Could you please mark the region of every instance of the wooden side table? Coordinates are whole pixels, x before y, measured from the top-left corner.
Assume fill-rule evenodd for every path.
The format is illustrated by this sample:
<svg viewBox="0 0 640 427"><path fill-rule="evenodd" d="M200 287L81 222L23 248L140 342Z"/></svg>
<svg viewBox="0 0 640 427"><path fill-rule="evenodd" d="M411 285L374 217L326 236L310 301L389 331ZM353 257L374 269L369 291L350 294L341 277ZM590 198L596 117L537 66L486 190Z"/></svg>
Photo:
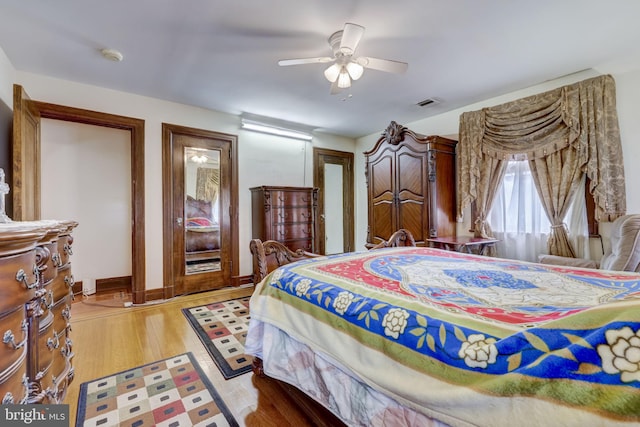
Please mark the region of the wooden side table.
<svg viewBox="0 0 640 427"><path fill-rule="evenodd" d="M480 238L469 236L460 236L456 237L440 237L427 239L431 247L435 247L439 248L472 254L476 254L485 255L486 248L499 241L498 239Z"/></svg>

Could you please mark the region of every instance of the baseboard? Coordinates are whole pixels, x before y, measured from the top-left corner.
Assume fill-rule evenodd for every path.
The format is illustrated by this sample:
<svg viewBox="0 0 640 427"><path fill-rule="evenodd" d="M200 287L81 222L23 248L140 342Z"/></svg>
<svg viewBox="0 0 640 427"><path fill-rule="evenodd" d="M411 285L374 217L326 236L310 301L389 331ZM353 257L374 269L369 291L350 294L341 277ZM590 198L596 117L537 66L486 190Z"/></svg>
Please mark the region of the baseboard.
<svg viewBox="0 0 640 427"><path fill-rule="evenodd" d="M74 282L74 283L72 287L72 291L73 295L78 295L83 293L83 282L82 281Z"/></svg>
<svg viewBox="0 0 640 427"><path fill-rule="evenodd" d="M166 299L165 290L164 288L156 288L158 289L147 290L144 292L145 298L145 302L150 302L150 301ZM231 286L238 287L253 285L253 275L248 275L246 276L237 276L232 278Z"/></svg>
<svg viewBox="0 0 640 427"><path fill-rule="evenodd" d="M238 276L234 278L234 286L241 286L246 285L253 284L253 278L252 274L247 276Z"/></svg>
<svg viewBox="0 0 640 427"><path fill-rule="evenodd" d="M96 279L96 293L107 292L113 291L120 290L131 292L132 276L122 276L120 277L116 277L100 279Z"/></svg>
<svg viewBox="0 0 640 427"><path fill-rule="evenodd" d="M156 288L158 289L146 290L145 293L145 302L147 302L157 300L161 300L165 299L164 290L164 288Z"/></svg>

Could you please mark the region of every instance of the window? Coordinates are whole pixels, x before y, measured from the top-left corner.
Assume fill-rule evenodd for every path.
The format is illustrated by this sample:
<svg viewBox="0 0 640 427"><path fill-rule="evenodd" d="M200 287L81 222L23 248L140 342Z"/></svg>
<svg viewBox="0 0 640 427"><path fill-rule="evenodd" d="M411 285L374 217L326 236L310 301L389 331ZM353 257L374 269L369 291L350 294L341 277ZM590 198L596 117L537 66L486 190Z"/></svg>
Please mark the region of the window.
<svg viewBox="0 0 640 427"><path fill-rule="evenodd" d="M488 215L488 220L494 235L501 242L496 245L498 257L537 262L538 255L548 253L547 246L547 240L549 235L550 223L539 198L529 166L527 161L510 161L492 207ZM576 255L581 257L588 256L588 234L584 192L578 190L565 219Z"/></svg>

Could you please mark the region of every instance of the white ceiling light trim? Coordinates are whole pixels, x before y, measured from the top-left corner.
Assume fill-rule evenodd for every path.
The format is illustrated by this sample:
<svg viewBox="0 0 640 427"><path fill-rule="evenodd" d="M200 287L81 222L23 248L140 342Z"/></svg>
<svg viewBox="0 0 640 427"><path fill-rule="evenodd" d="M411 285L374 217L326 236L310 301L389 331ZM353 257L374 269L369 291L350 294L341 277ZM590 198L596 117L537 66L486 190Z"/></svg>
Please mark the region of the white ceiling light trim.
<svg viewBox="0 0 640 427"><path fill-rule="evenodd" d="M311 133L311 128L300 125L292 124L294 123L289 124L285 122L274 119L264 118L257 118L257 116L245 115L241 118L241 125L242 129L263 133L301 140L310 141L314 138Z"/></svg>

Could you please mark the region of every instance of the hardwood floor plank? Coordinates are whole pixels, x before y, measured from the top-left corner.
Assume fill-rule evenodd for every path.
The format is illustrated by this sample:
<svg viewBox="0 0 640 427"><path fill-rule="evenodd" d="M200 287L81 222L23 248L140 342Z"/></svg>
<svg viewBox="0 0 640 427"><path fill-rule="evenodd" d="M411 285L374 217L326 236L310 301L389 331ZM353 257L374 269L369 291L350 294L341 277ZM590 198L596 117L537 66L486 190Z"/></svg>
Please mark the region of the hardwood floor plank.
<svg viewBox="0 0 640 427"><path fill-rule="evenodd" d="M182 313L181 309L209 303L243 297L251 294L253 287L225 288L220 290L179 297L163 303L125 308L123 303L130 300L130 295L117 293L109 296L78 296L72 307L71 336L73 342L75 378L69 387L65 403L69 403L71 421L76 419L79 390L81 383L185 352L192 352L198 362L241 426L256 427L269 426L280 427L309 425L308 417L291 401L282 395L278 385L271 380L263 378L254 378L254 374L248 373L226 381Z"/></svg>

